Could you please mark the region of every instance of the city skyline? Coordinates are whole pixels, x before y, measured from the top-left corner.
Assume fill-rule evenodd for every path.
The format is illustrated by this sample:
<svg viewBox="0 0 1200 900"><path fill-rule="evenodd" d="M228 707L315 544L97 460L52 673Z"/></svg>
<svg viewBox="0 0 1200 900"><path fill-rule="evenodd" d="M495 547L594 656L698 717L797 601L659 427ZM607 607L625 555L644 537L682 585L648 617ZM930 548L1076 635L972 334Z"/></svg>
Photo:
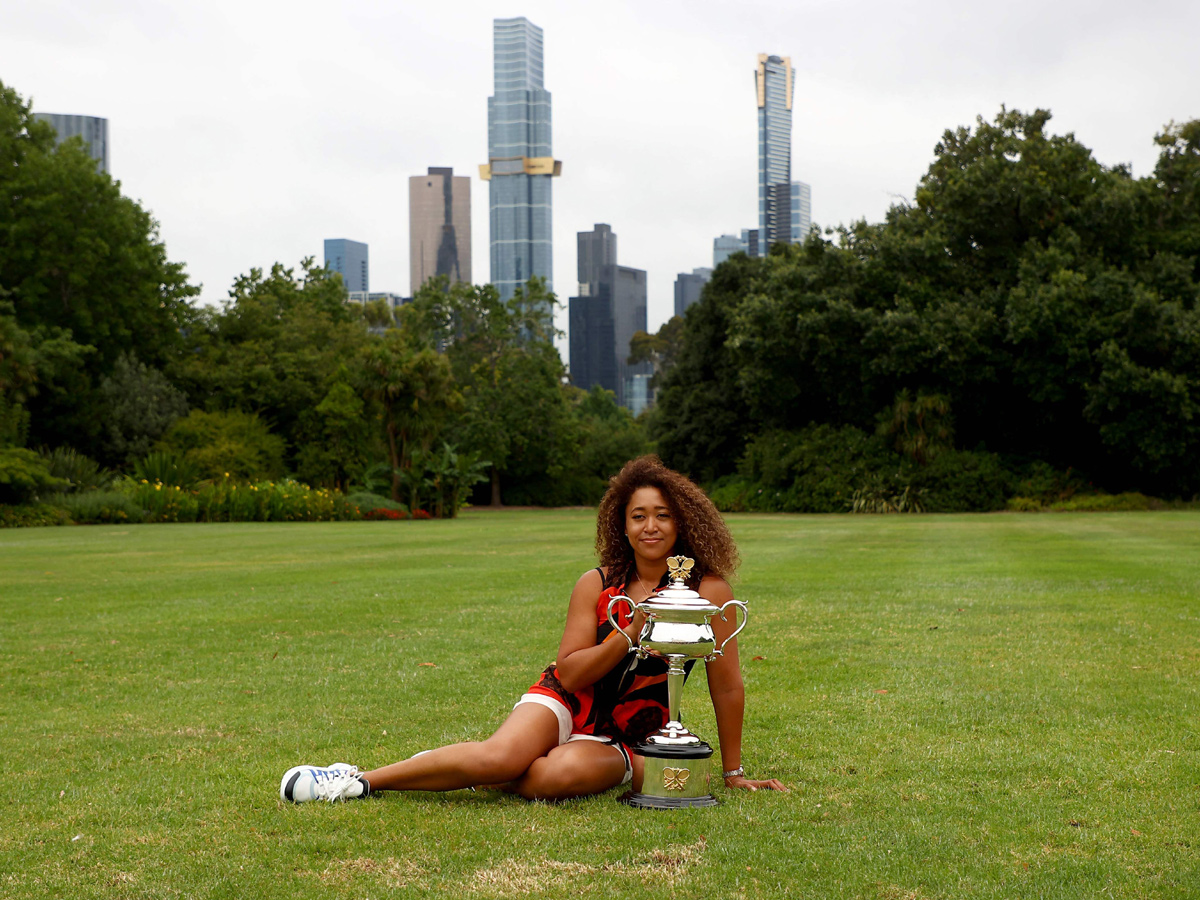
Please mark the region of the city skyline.
<svg viewBox="0 0 1200 900"><path fill-rule="evenodd" d="M1200 29L1200 10L1188 3L1156 3L1136 10L1120 4L1067 2L1049 8L1020 0L996 10L965 8L948 17L946 4L895 5L750 2L730 21L725 5L698 0L681 19L676 10L614 0L600 18L541 1L513 8L545 30L545 68L555 96L554 147L568 166L555 188L554 261L560 273L574 271L574 234L597 221L613 223L630 257L647 270L651 329L671 315L675 275L711 264L713 238L755 224L755 112L749 101L749 68L760 51L791 55L795 70L794 177L814 186L814 221L823 226L881 220L890 204L911 198L944 130L994 116L1001 108L1050 108L1052 133L1074 133L1106 165L1129 163L1137 176L1150 174L1158 154L1152 138L1166 123L1200 116L1193 89L1200 72L1189 38ZM409 228L403 206L408 177L434 162L474 176L487 142L484 106L492 90L492 6L465 2L447 10L378 6L353 0L332 10L303 2L290 17L257 0L192 5L165 0L153 8L119 1L76 9L68 23L43 4L17 3L0 38L1 79L40 110L74 110L109 119L113 136L109 168L156 219L170 259L182 262L208 304L222 301L236 276L277 261L295 268L303 256L321 257L323 234L351 234L371 244L371 286L403 292L409 283ZM355 67L331 72L317 64L330 40L356 46ZM472 249L475 281L488 277L488 249L477 234ZM488 220L486 191L472 196L474 227ZM1178 69L1168 78L1155 62L1166 55Z"/></svg>

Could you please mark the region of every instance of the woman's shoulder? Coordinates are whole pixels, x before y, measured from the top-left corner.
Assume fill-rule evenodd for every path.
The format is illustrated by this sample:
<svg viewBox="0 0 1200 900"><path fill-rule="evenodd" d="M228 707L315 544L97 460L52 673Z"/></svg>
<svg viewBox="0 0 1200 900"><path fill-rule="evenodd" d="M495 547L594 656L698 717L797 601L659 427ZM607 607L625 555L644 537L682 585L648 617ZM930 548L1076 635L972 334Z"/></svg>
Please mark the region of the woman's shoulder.
<svg viewBox="0 0 1200 900"><path fill-rule="evenodd" d="M596 567L588 570L580 576L575 587L580 588L594 589L598 592L602 590L606 571L600 567Z"/></svg>
<svg viewBox="0 0 1200 900"><path fill-rule="evenodd" d="M706 599L713 601L725 601L733 598L733 592L731 587L725 579L716 575L705 575L701 580L698 592Z"/></svg>

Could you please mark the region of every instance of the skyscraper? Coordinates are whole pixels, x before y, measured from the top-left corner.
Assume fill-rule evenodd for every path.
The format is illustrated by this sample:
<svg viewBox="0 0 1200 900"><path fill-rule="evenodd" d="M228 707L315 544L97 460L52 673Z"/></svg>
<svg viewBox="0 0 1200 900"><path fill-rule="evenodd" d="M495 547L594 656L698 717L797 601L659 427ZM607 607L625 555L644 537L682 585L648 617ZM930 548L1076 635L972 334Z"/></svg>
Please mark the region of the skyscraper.
<svg viewBox="0 0 1200 900"><path fill-rule="evenodd" d="M812 225L811 208L811 187L803 182L796 181L791 183L791 243L801 243L807 238Z"/></svg>
<svg viewBox="0 0 1200 900"><path fill-rule="evenodd" d="M649 363L629 364L630 342L634 332L647 329L647 280L646 271L618 265L616 236L609 225L597 224L593 231L577 233L579 296L569 298L569 338L570 370L574 384L586 390L596 384L615 393L618 403L639 412L648 402L645 383L653 372Z"/></svg>
<svg viewBox="0 0 1200 900"><path fill-rule="evenodd" d="M43 113L34 112L34 117L51 125L56 131L56 144L76 136L82 137L92 158L96 160L98 169L107 173L109 169L108 138L108 124L106 118L78 115Z"/></svg>
<svg viewBox="0 0 1200 900"><path fill-rule="evenodd" d="M582 296L587 296L598 288L604 267L617 264L617 238L608 224L596 224L592 232L581 232L577 234L577 263L579 291Z"/></svg>
<svg viewBox="0 0 1200 900"><path fill-rule="evenodd" d="M541 276L552 289L551 178L561 173L561 162L553 159L551 136L551 95L543 87L543 31L523 17L494 20L494 95L488 99L489 161L479 169L482 178L490 182L490 276L502 299L507 299L532 276Z"/></svg>
<svg viewBox="0 0 1200 900"><path fill-rule="evenodd" d="M682 316L686 309L698 302L704 286L712 278L713 268L695 268L691 274L679 273L675 283L674 316Z"/></svg>
<svg viewBox="0 0 1200 900"><path fill-rule="evenodd" d="M760 54L755 75L759 130L758 202L759 206L759 249L764 256L775 242L791 242L791 139L794 71L790 63L790 58Z"/></svg>
<svg viewBox="0 0 1200 900"><path fill-rule="evenodd" d="M471 268L470 179L465 176L454 176L452 168L430 167L426 176L412 176L409 180L410 242L410 291L414 296L430 277L447 275L450 283L472 281Z"/></svg>
<svg viewBox="0 0 1200 900"><path fill-rule="evenodd" d="M325 239L324 244L325 267L341 274L347 292L369 292L368 244L345 239Z"/></svg>

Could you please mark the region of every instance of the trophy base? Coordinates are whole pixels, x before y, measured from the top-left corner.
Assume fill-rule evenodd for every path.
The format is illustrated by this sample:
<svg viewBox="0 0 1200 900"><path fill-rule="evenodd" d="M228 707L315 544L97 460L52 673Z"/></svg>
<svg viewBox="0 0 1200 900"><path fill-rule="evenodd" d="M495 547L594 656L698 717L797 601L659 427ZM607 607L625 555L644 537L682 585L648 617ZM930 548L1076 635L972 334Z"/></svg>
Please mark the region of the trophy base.
<svg viewBox="0 0 1200 900"><path fill-rule="evenodd" d="M630 790L618 797L618 801L637 808L650 809L670 809L700 807L709 807L718 805L719 801L711 794L688 798L679 798L665 797L641 793Z"/></svg>
<svg viewBox="0 0 1200 900"><path fill-rule="evenodd" d="M719 802L710 792L712 747L697 738L694 743L680 746L663 746L655 743L653 737L632 747L644 760L642 792L629 791L617 799L631 806L650 809L669 809L716 806Z"/></svg>

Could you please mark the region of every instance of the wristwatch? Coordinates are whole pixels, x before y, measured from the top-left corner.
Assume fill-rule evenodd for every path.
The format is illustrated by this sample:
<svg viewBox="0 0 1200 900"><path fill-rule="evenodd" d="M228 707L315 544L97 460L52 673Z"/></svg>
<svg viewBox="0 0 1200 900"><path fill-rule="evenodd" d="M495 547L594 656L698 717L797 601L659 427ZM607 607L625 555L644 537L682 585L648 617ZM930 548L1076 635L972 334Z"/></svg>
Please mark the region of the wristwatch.
<svg viewBox="0 0 1200 900"><path fill-rule="evenodd" d="M725 779L737 776L745 777L745 772L744 767L740 766L735 769L722 772Z"/></svg>

